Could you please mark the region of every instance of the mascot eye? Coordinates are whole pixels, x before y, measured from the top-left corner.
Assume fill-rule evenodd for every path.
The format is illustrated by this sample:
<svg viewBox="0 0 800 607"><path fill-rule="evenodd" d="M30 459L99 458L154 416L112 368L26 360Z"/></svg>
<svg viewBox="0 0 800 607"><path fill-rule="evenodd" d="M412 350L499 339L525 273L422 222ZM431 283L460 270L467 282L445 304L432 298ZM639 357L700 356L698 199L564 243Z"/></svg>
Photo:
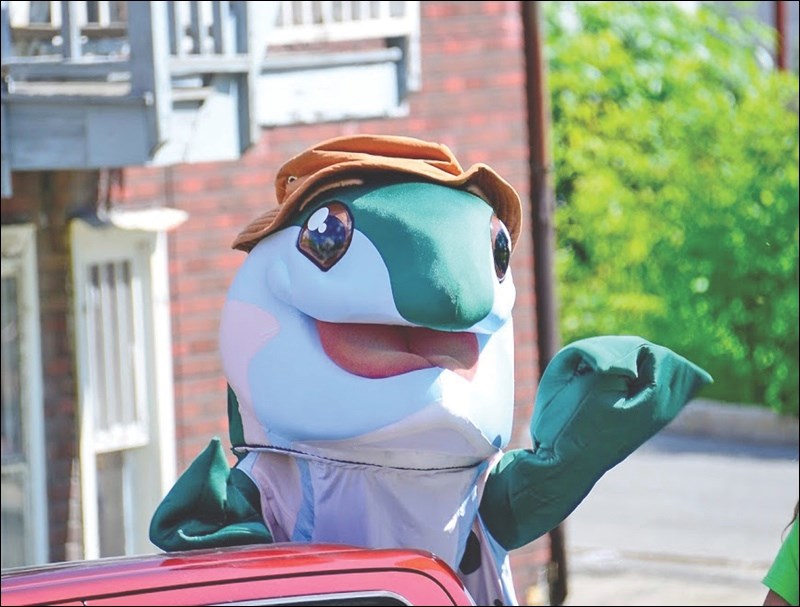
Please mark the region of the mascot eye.
<svg viewBox="0 0 800 607"><path fill-rule="evenodd" d="M509 267L511 250L511 242L509 233L504 224L493 214L491 221L491 240L493 252L495 272L501 283L504 279Z"/></svg>
<svg viewBox="0 0 800 607"><path fill-rule="evenodd" d="M352 239L353 229L353 221L349 210L342 202L332 201L314 212L305 222L298 239L297 246L299 250L322 270L327 271L338 262L347 250Z"/></svg>

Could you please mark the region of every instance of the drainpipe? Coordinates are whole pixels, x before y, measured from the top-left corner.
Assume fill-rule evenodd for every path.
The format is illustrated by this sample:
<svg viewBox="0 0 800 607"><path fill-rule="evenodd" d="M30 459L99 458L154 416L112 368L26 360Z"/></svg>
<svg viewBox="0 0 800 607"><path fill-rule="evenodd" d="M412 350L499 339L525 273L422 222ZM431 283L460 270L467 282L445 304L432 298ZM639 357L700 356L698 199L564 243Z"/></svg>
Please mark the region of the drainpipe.
<svg viewBox="0 0 800 607"><path fill-rule="evenodd" d="M528 127L530 188L533 252L535 310L537 329L538 371L540 377L560 346L557 305L554 284L554 233L553 216L554 198L552 184L552 163L550 155L550 110L541 32L539 2L520 1L524 41ZM547 566L549 605L562 605L567 595L567 570L563 523L549 532L550 548L550 559Z"/></svg>
<svg viewBox="0 0 800 607"><path fill-rule="evenodd" d="M788 69L789 59L789 47L787 35L787 11L786 6L787 2L778 0L774 2L775 9L774 13L776 36L776 66L779 71L784 71Z"/></svg>

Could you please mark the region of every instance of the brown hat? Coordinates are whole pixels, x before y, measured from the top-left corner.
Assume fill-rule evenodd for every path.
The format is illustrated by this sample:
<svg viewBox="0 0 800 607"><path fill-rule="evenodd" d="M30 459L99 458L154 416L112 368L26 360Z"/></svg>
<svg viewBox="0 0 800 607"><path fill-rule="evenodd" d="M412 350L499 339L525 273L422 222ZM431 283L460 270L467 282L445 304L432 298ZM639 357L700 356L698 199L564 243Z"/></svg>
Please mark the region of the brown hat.
<svg viewBox="0 0 800 607"><path fill-rule="evenodd" d="M234 249L249 251L263 238L283 227L316 195L325 190L358 182L367 173L400 173L447 186L466 189L482 198L490 205L509 231L513 247L520 233L522 218L520 198L512 186L485 164L475 164L465 172L446 145L400 136L356 135L329 139L295 156L283 165L276 176L275 184L278 207L270 210L253 220L236 238L232 245Z"/></svg>

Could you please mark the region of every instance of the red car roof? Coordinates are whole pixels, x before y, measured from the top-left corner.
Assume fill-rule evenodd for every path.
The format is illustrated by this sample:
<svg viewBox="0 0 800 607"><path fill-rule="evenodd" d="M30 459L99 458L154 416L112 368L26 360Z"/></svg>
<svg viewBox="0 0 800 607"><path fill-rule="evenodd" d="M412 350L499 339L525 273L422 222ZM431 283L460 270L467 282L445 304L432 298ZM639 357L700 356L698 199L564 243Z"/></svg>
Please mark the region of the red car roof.
<svg viewBox="0 0 800 607"><path fill-rule="evenodd" d="M199 605L230 601L309 596L326 593L383 592L414 604L432 605L436 592L440 592L439 604L472 604L459 579L444 562L427 552L403 549L367 549L337 545L275 544L100 559L92 561L77 561L6 570L2 575L2 605L59 604L92 605L131 604L184 604Z"/></svg>

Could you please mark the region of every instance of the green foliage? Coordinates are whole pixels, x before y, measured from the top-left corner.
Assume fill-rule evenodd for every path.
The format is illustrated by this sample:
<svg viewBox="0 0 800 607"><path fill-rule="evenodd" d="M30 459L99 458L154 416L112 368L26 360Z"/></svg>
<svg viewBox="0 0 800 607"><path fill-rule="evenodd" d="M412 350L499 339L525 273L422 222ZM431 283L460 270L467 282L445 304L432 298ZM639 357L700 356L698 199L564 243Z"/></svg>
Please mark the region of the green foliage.
<svg viewBox="0 0 800 607"><path fill-rule="evenodd" d="M716 380L702 395L722 400L763 405L783 413L798 414L798 80L795 74L780 74L759 64L754 37L765 33L702 8L690 14L669 2L552 2L546 8L556 194L557 258L562 336L565 342L599 334L636 334L670 347L707 369Z"/></svg>

